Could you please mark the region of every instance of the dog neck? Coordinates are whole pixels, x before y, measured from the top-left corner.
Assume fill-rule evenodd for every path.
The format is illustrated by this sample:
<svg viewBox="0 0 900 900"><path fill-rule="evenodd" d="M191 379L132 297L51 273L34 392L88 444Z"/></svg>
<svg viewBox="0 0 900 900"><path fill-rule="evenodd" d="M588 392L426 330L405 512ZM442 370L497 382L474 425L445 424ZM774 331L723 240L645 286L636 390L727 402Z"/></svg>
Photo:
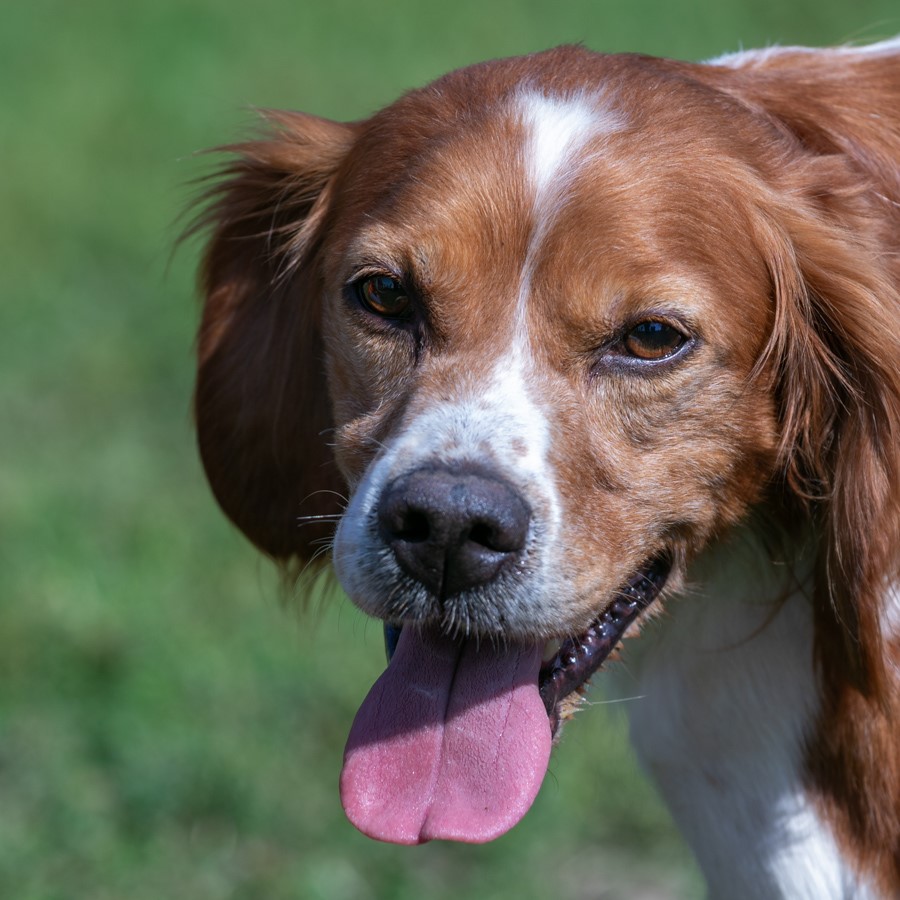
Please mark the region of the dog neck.
<svg viewBox="0 0 900 900"><path fill-rule="evenodd" d="M813 659L813 620L809 586L812 561L798 546L784 556L801 562L788 565L775 563L759 532L747 527L705 553L689 571L686 589L668 601L664 612L645 627L639 639L627 641L621 665L610 667L612 688L623 697L640 697L626 704L632 741L643 766L658 786L678 826L693 849L714 898L807 898L811 900L875 896L856 876L816 804L805 789L804 750L821 703Z"/></svg>

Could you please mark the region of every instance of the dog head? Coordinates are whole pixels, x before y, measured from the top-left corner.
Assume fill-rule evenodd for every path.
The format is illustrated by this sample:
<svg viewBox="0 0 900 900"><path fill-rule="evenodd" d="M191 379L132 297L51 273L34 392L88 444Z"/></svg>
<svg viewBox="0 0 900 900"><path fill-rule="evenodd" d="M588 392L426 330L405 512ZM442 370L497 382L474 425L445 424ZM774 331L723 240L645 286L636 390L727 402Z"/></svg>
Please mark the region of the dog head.
<svg viewBox="0 0 900 900"><path fill-rule="evenodd" d="M527 646L586 633L629 583L679 584L687 560L763 502L787 524L799 508L824 534L817 623L838 654L841 677L873 691L884 676L876 594L897 529L898 342L895 262L879 252L898 221L814 103L724 66L695 66L637 57L600 57L578 48L562 48L537 56L494 62L453 73L362 122L344 125L292 113L272 114L269 136L238 147L203 221L213 232L206 258L196 408L200 448L213 490L226 512L257 545L277 559L308 561L339 516L333 551L338 578L358 607L384 620Z"/></svg>

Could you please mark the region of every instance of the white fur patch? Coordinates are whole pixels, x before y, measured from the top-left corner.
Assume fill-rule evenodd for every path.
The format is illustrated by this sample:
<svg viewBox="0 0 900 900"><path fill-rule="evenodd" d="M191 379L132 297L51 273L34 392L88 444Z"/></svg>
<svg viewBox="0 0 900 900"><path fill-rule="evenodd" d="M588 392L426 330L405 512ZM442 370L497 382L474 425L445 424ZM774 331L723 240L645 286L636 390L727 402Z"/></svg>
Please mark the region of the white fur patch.
<svg viewBox="0 0 900 900"><path fill-rule="evenodd" d="M886 601L882 618L882 632L886 640L890 640L900 635L900 584L895 583L887 590ZM888 663L896 679L900 680L900 660L888 656Z"/></svg>
<svg viewBox="0 0 900 900"><path fill-rule="evenodd" d="M837 52L849 54L871 54L876 55L885 54L900 53L900 35L892 38L866 45L860 46L845 46L836 48Z"/></svg>
<svg viewBox="0 0 900 900"><path fill-rule="evenodd" d="M515 345L506 356L499 360L490 383L480 402L504 415L513 426L511 433L496 435L505 446L512 440L517 441L525 448L515 464L517 470L539 481L546 491L552 482L548 479L547 458L551 442L551 431L546 417L532 397L527 384L527 373L531 361L526 348Z"/></svg>
<svg viewBox="0 0 900 900"><path fill-rule="evenodd" d="M800 585L809 573L798 572L796 581L787 567L774 565L758 537L748 529L708 551L688 574L695 586L668 601L663 615L646 627L640 638L627 642L621 665L610 667L611 682L621 697L642 697L625 705L629 715L632 739L642 763L659 787L679 827L693 849L708 882L711 897L726 900L832 900L870 897L867 887L859 884L804 788L803 753L820 702L813 663L812 606ZM779 609L776 599L786 591L789 597Z"/></svg>
<svg viewBox="0 0 900 900"><path fill-rule="evenodd" d="M882 623L884 635L889 638L900 634L900 584L893 584L886 592L885 610Z"/></svg>
<svg viewBox="0 0 900 900"><path fill-rule="evenodd" d="M535 261L543 239L565 203L573 181L582 166L592 155L585 149L597 139L622 130L627 124L625 114L613 107L600 92L593 95L585 93L556 97L528 90L517 97L515 113L524 126L525 134L522 156L526 177L532 192L532 233L522 271L519 294L520 325L530 287Z"/></svg>
<svg viewBox="0 0 900 900"><path fill-rule="evenodd" d="M585 95L576 95L569 97L550 97L530 91L519 96L517 112L526 128L526 145L524 151L526 168L538 205L546 194L554 191L554 183L577 159L577 154L594 136L619 130L624 126L621 114L600 105L599 98L593 99Z"/></svg>
<svg viewBox="0 0 900 900"><path fill-rule="evenodd" d="M813 48L798 46L781 46L775 45L765 48L727 53L707 61L711 65L718 65L739 68L747 65L762 64L781 54L835 54L844 56L893 54L900 53L900 36L867 45L857 46L846 45L828 48Z"/></svg>

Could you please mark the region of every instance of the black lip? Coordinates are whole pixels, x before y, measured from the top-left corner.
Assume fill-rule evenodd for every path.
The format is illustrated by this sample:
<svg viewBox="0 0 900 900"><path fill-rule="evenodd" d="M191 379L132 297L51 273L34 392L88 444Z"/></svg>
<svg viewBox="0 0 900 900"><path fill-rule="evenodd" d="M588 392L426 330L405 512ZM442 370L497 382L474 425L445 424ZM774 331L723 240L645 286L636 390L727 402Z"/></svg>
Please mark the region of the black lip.
<svg viewBox="0 0 900 900"><path fill-rule="evenodd" d="M665 584L671 569L671 559L664 554L652 559L626 582L609 605L585 631L576 637L566 639L553 659L542 665L539 677L539 691L549 717L552 733L556 734L560 724L559 704L566 697L587 682L608 657L632 623L658 596ZM395 651L403 626L399 623L384 622L385 651L389 662Z"/></svg>
<svg viewBox="0 0 900 900"><path fill-rule="evenodd" d="M587 682L607 658L622 638L626 630L656 598L664 586L671 568L671 562L667 556L657 556L634 575L619 591L614 599L586 631L576 637L565 640L554 658L542 666L539 678L539 690L550 720L552 733L556 735L560 722L559 704L566 697Z"/></svg>

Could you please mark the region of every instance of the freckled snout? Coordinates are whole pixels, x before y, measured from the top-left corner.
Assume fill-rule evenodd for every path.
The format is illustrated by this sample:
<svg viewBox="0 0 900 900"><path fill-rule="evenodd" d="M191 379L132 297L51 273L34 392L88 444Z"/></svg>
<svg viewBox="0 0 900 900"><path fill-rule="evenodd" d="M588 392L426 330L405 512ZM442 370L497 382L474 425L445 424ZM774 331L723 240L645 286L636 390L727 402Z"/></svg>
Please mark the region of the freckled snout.
<svg viewBox="0 0 900 900"><path fill-rule="evenodd" d="M379 501L378 520L380 536L393 552L400 567L436 597L445 598L491 582L505 567L514 564L524 551L531 518L530 507L514 488L488 471L427 466L401 476L386 487Z"/></svg>

